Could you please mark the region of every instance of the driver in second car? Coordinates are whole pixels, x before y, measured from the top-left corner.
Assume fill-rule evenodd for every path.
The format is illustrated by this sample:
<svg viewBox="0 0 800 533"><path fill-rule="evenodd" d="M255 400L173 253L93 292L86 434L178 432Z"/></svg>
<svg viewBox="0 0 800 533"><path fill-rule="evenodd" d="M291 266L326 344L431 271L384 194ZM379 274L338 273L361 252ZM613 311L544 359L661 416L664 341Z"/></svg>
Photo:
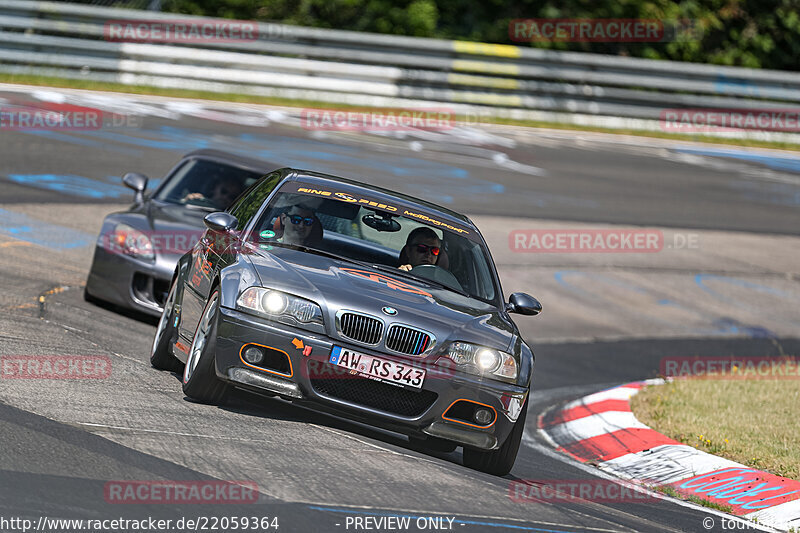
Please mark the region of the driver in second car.
<svg viewBox="0 0 800 533"><path fill-rule="evenodd" d="M418 227L409 233L406 244L401 251L400 258L401 265L399 269L409 271L414 267L421 265L437 265L441 249L441 243L436 233L431 229L427 227Z"/></svg>

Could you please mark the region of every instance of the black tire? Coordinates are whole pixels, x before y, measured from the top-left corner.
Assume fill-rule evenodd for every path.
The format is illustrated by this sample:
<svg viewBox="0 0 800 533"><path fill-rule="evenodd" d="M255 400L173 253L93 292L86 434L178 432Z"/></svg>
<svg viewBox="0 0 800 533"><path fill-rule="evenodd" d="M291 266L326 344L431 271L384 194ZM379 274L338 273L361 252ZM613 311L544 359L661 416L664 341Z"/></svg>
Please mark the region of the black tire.
<svg viewBox="0 0 800 533"><path fill-rule="evenodd" d="M510 472L515 462L524 430L528 404L526 400L521 413L506 440L499 449L490 451L483 451L471 449L465 447L463 453L463 464L469 468L497 476L505 476Z"/></svg>
<svg viewBox="0 0 800 533"><path fill-rule="evenodd" d="M411 447L416 450L425 451L429 451L445 453L454 452L458 445L454 442L439 438L433 437L424 438L413 437L409 437L409 442Z"/></svg>
<svg viewBox="0 0 800 533"><path fill-rule="evenodd" d="M157 369L175 372L181 372L183 369L183 365L174 355L173 350L173 346L175 339L174 306L177 290L177 277L172 284L165 303L165 307L157 327L151 351L150 361L152 366Z"/></svg>
<svg viewBox="0 0 800 533"><path fill-rule="evenodd" d="M229 385L218 378L215 369L215 356L217 325L219 312L219 290L214 288L202 313L190 350L189 357L184 369L183 380L183 392L191 399L200 403L212 404L216 405L223 403L230 389Z"/></svg>

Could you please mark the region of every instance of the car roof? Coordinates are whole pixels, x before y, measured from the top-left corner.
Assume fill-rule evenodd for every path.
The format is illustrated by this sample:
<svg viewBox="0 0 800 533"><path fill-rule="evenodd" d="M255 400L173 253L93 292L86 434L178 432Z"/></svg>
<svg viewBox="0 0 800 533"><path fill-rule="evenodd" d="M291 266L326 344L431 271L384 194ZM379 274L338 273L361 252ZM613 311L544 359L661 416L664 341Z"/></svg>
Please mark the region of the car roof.
<svg viewBox="0 0 800 533"><path fill-rule="evenodd" d="M290 179L320 186L331 181L347 185L350 190L362 189L373 196L384 197L378 199L385 201L393 198L402 200L404 203L430 211L435 211L472 228L478 230L469 218L452 210L434 203L415 197L366 183L355 180L318 172L296 169L285 169L290 171Z"/></svg>
<svg viewBox="0 0 800 533"><path fill-rule="evenodd" d="M201 149L189 153L183 156L183 159L194 158L199 158L217 161L260 173L265 174L285 166L277 163L271 162L214 149Z"/></svg>

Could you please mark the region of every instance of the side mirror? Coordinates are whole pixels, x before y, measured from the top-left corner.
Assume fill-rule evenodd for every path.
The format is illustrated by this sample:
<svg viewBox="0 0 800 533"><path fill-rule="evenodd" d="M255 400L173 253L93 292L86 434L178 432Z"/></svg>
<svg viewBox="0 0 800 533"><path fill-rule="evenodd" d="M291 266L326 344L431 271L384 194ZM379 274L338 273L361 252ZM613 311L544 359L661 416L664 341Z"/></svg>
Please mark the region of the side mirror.
<svg viewBox="0 0 800 533"><path fill-rule="evenodd" d="M506 306L506 311L513 313L518 313L524 315L538 315L542 310L542 305L537 299L525 293L513 293L509 298L509 302Z"/></svg>
<svg viewBox="0 0 800 533"><path fill-rule="evenodd" d="M226 212L217 212L208 214L204 218L204 222L206 227L214 231L223 233L225 232L229 232L238 226L238 221L236 217Z"/></svg>
<svg viewBox="0 0 800 533"><path fill-rule="evenodd" d="M124 185L135 191L134 201L140 204L145 200L143 195L148 183L148 178L142 174L136 173L128 173L123 176L122 180Z"/></svg>

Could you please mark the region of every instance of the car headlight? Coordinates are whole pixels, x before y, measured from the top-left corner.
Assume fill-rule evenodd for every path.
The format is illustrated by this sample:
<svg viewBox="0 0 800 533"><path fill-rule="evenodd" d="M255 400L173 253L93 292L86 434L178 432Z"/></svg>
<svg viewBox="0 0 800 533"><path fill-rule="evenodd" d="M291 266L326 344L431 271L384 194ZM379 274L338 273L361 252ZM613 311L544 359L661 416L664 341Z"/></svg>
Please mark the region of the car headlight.
<svg viewBox="0 0 800 533"><path fill-rule="evenodd" d="M516 382L518 371L518 366L513 356L505 352L464 342L452 342L449 347L446 356L455 363L458 369L477 375L484 375L491 378L512 383Z"/></svg>
<svg viewBox="0 0 800 533"><path fill-rule="evenodd" d="M323 322L321 309L319 305L309 300L280 291L261 287L250 287L241 294L237 301L237 305L240 309L267 316L274 319L288 319L289 323L295 323L301 327L305 325L314 325L321 326Z"/></svg>
<svg viewBox="0 0 800 533"><path fill-rule="evenodd" d="M155 254L153 245L149 237L142 232L133 228L127 224L121 223L116 225L110 236L110 246L113 252L120 252L138 259L148 261L155 261Z"/></svg>

